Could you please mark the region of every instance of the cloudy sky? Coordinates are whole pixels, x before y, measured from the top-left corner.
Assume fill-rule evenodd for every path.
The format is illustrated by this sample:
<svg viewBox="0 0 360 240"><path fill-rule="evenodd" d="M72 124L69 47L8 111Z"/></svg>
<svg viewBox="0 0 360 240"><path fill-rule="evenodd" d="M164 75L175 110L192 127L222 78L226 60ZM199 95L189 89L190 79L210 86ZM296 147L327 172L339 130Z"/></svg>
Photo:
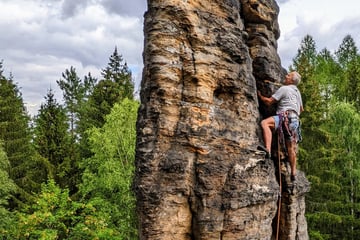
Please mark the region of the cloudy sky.
<svg viewBox="0 0 360 240"><path fill-rule="evenodd" d="M81 78L89 72L96 77L100 77L100 70L106 66L116 45L131 69L138 89L141 79L143 40L143 15L147 8L146 0L0 0L0 57L3 61L4 75L9 77L10 71L22 92L24 101L31 115L36 113L49 88L54 89L59 102L63 96L56 83L61 77L61 73L73 66ZM303 37L307 34L313 36L319 50L325 47L332 51L336 49L347 34L351 34L360 48L360 16L359 12L360 2L356 0L331 1L327 0L277 0L280 10L279 19L281 34L278 44L283 67L287 68L295 54Z"/></svg>

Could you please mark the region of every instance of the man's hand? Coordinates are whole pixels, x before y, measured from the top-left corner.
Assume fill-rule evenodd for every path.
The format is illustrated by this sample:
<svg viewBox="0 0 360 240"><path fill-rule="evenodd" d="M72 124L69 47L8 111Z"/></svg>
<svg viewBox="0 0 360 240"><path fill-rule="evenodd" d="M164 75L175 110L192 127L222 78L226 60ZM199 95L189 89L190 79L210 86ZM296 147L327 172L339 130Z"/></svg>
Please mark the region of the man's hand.
<svg viewBox="0 0 360 240"><path fill-rule="evenodd" d="M257 94L262 102L264 102L265 105L269 106L277 102L276 101L273 97L267 97L263 96L259 90L258 89Z"/></svg>
<svg viewBox="0 0 360 240"><path fill-rule="evenodd" d="M258 90L257 89L257 94L260 99L261 97L262 96L260 91Z"/></svg>

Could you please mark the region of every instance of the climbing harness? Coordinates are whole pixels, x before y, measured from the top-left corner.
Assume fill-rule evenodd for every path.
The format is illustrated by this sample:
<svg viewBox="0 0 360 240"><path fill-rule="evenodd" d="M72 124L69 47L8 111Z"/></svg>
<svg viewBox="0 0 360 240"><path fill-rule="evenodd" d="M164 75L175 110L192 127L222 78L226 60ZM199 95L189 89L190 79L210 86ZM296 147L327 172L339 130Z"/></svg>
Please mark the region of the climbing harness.
<svg viewBox="0 0 360 240"><path fill-rule="evenodd" d="M285 143L286 139L293 141L295 141L295 143L301 142L302 140L301 131L301 127L300 123L299 118L295 112L293 111L286 111L278 114L279 120L279 125L277 130L278 132L278 139L280 140L281 146L285 153L287 153L287 148ZM295 118L298 122L298 125L296 129L290 129L290 125L292 121L294 121Z"/></svg>

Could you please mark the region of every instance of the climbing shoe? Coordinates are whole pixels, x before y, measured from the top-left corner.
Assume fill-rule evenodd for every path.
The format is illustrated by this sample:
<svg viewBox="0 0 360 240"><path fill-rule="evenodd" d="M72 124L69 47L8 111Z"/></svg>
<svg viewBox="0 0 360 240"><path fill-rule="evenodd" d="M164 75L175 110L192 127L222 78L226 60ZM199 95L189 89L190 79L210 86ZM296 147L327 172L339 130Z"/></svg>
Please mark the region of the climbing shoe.
<svg viewBox="0 0 360 240"><path fill-rule="evenodd" d="M295 182L296 180L296 175L291 175L290 180L291 178L291 182Z"/></svg>
<svg viewBox="0 0 360 240"><path fill-rule="evenodd" d="M288 183L287 190L289 194L294 195L295 188L296 186L296 175L291 175L290 177L291 183Z"/></svg>
<svg viewBox="0 0 360 240"><path fill-rule="evenodd" d="M264 146L260 145L258 145L257 148L259 150L265 152L265 158L267 159L271 159L271 154Z"/></svg>
<svg viewBox="0 0 360 240"><path fill-rule="evenodd" d="M293 183L289 184L286 186L286 192L291 195L294 195L295 188L295 184Z"/></svg>

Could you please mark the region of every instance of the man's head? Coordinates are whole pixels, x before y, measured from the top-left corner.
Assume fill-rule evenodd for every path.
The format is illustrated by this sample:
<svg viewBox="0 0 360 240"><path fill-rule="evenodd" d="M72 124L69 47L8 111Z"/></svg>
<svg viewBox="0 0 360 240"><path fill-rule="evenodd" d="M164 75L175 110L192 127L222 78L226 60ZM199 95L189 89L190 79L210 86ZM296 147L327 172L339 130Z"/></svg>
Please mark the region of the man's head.
<svg viewBox="0 0 360 240"><path fill-rule="evenodd" d="M292 84L297 86L301 81L301 76L298 72L294 71L291 72L286 75L284 84L286 85L290 85Z"/></svg>

